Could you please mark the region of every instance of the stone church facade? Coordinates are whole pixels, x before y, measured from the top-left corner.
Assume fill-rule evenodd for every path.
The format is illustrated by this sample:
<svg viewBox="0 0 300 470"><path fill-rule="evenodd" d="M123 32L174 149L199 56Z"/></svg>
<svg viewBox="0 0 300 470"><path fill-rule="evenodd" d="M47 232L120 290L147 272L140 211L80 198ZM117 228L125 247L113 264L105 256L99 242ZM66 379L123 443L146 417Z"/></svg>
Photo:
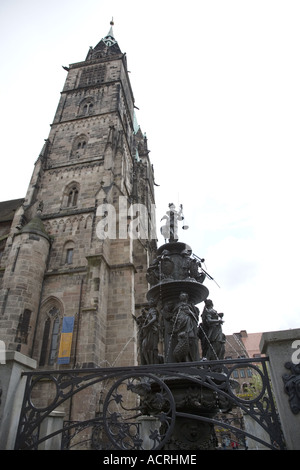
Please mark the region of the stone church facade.
<svg viewBox="0 0 300 470"><path fill-rule="evenodd" d="M125 54L121 52L111 27L110 31L94 48L90 48L85 60L66 67L67 75L48 138L35 165L25 198L0 203L0 337L8 350L16 350L36 360L38 368L55 369L137 365L136 323L133 316L138 314L146 302L147 283L146 272L156 250L154 198L154 177L146 137L136 122L134 111L134 98L128 74ZM143 208L146 227L141 238L140 227L135 223L133 233L129 232L139 207ZM63 336L66 350L60 350Z"/></svg>

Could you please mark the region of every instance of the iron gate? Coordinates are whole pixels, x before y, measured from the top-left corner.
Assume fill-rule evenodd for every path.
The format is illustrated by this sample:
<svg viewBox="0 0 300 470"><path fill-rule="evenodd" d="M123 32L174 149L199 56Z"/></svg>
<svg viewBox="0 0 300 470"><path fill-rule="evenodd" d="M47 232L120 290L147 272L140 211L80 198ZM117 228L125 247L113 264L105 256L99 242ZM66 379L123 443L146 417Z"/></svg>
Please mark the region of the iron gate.
<svg viewBox="0 0 300 470"><path fill-rule="evenodd" d="M208 423L213 427L216 440L216 448L224 446L230 441L241 449L247 449L250 441L269 449L284 449L284 443L267 370L267 358L213 361L202 361L190 363L165 364L144 366L25 372L27 379L17 435L15 449L40 449L43 443L59 436L61 449L79 448L105 450L153 450L164 449L172 439L176 420L184 419L191 423ZM54 411L63 409L65 414L64 425L47 434L43 429L43 423L52 416ZM174 392L174 384L184 384L184 393L177 396ZM250 420L256 431L249 429L245 424L245 417ZM241 375L241 370L246 375L244 383L240 383L237 377ZM247 374L251 380L251 385L247 385ZM88 419L77 419L81 415ZM209 411L218 409L217 414ZM87 410L81 408L87 404Z"/></svg>

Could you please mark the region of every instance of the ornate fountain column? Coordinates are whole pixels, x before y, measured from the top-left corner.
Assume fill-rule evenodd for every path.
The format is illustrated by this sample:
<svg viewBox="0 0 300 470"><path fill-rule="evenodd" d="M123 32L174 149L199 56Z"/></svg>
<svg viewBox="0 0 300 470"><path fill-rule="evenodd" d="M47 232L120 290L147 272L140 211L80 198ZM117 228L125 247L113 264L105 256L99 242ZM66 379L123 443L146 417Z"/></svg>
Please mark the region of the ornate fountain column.
<svg viewBox="0 0 300 470"><path fill-rule="evenodd" d="M144 309L141 316L137 320L139 327L139 344L141 364L178 363L191 363L200 361L199 346L199 339L210 355L210 359L222 359L212 356L214 349L209 340L209 335L212 327L217 328L216 332L222 340L221 324L223 323L221 314L216 313L207 299L209 292L203 282L207 274L201 267L201 259L193 255L191 247L184 243L178 241L177 221L183 219L182 205L177 213L174 204L169 204L170 209L165 217L167 223L161 230L165 238L169 237L169 242L161 246L157 251L157 257L149 267L147 273L147 279L150 286L147 296L149 307ZM171 439L165 444L164 449L215 449L216 441L213 425L204 420L214 416L222 407L220 400L212 390L188 378L167 376L164 382L171 392L176 408L177 416ZM155 411L152 407L153 399L151 399L155 389L154 384L142 400L145 414L151 415ZM206 301L205 314L200 325L199 311L197 304ZM211 372L211 379L219 384L226 380L222 375ZM200 419L191 419L188 415L197 415ZM160 433L165 433L163 424ZM161 339L162 347L158 346ZM222 353L220 347L218 351Z"/></svg>
<svg viewBox="0 0 300 470"><path fill-rule="evenodd" d="M147 299L152 305L156 304L159 315L159 326L163 339L163 362L167 363L200 361L198 332L199 310L196 305L208 298L209 291L203 284L206 275L201 271L201 262L192 257L192 249L184 243L178 242L170 242L161 246L157 252L157 258L149 268L147 274L147 279L150 284L150 288L147 294Z"/></svg>

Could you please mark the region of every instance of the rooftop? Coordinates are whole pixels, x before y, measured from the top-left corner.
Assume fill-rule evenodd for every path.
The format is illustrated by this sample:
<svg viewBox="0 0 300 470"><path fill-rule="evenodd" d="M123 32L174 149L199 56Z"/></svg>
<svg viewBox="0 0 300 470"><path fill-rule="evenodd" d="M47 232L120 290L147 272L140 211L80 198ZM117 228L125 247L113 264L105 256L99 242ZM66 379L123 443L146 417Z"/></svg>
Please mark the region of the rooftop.
<svg viewBox="0 0 300 470"><path fill-rule="evenodd" d="M20 199L16 199L7 201L0 202L0 222L5 222L12 221L15 213L17 209L21 206L24 201L24 198Z"/></svg>

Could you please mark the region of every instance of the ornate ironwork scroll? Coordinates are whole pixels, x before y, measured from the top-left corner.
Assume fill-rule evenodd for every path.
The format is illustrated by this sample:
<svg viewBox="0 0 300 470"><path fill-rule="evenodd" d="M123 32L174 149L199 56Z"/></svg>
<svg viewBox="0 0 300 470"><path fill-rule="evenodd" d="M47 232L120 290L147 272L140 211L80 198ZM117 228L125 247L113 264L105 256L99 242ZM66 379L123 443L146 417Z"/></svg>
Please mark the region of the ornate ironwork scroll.
<svg viewBox="0 0 300 470"><path fill-rule="evenodd" d="M121 378L112 386L105 400L103 416L104 420L104 424L107 434L117 449L145 449L145 441L147 441L146 447L150 450L160 449L171 437L175 422L175 416L176 408L174 398L170 390L164 381L152 374L144 374L142 375L137 372ZM136 427L132 425L132 419L138 419L141 427L146 416L152 416L153 420L148 430L148 436L142 439Z"/></svg>
<svg viewBox="0 0 300 470"><path fill-rule="evenodd" d="M62 448L70 448L76 445L92 449L144 450L143 449L214 449L221 445L218 434L221 428L223 434L235 436L242 448L246 448L245 441L250 440L271 449L283 449L284 445L266 367L267 358L260 358L253 360L247 359L152 365L131 367L76 370L32 372L25 373L27 380L15 449L38 449L44 441L60 434L62 438ZM63 408L66 414L64 426L47 435L41 432L43 422L49 417L54 410ZM235 377L237 369L249 369L256 378L257 388L247 393L239 388ZM81 394L85 398L80 401L80 413L87 419L70 422L71 401ZM236 420L227 418L232 416L239 409L240 422L246 414L264 434L253 433ZM48 390L43 395L43 386ZM93 401L95 410L90 410Z"/></svg>

